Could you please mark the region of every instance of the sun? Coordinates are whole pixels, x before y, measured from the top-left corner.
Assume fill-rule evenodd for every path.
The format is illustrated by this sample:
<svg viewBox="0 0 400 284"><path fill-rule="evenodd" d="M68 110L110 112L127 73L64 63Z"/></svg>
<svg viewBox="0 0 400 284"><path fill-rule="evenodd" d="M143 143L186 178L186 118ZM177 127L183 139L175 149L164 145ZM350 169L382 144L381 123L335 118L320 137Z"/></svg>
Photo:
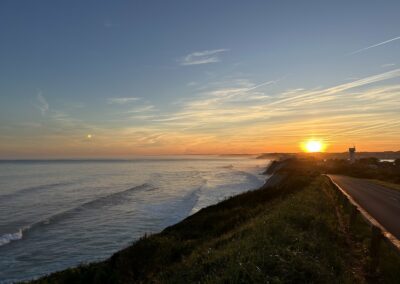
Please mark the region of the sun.
<svg viewBox="0 0 400 284"><path fill-rule="evenodd" d="M323 142L316 140L310 140L306 142L305 142L302 147L305 152L313 153L318 152L323 152L325 148L325 146Z"/></svg>

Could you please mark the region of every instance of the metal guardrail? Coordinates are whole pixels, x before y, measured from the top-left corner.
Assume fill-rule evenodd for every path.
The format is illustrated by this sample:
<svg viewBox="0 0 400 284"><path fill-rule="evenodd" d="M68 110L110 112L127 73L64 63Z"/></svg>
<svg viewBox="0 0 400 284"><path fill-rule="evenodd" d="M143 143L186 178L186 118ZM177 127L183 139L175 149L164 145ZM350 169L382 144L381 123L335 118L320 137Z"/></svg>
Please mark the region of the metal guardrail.
<svg viewBox="0 0 400 284"><path fill-rule="evenodd" d="M371 226L372 235L371 239L370 254L376 261L376 262L373 266L377 265L379 253L379 244L382 239L396 250L400 257L400 240L398 239L392 234L365 210L342 188L328 175L326 175L330 181L342 194L353 207L350 218L350 223L354 222L355 217L358 211L363 218L363 219L367 224Z"/></svg>

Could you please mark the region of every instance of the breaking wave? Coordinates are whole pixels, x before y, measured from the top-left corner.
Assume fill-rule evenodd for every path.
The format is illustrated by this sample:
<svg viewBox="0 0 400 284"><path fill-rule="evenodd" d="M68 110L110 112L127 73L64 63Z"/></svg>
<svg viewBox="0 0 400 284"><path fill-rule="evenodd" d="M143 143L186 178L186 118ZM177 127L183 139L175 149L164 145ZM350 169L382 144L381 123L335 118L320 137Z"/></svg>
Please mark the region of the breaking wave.
<svg viewBox="0 0 400 284"><path fill-rule="evenodd" d="M23 233L27 233L32 230L44 226L51 224L55 224L60 221L68 218L75 214L79 213L86 209L95 209L112 204L113 205L119 204L126 200L125 196L130 193L139 190L152 190L157 189L146 183L141 185L137 186L121 191L102 196L84 203L76 207L55 214L45 219L40 221L24 227L18 230L18 232L12 233L3 234L0 238L0 246L5 245L13 241L19 240L23 238Z"/></svg>
<svg viewBox="0 0 400 284"><path fill-rule="evenodd" d="M4 234L0 236L0 246L2 246L11 242L12 241L18 240L22 239L23 235L23 231L21 228L18 232L12 233Z"/></svg>

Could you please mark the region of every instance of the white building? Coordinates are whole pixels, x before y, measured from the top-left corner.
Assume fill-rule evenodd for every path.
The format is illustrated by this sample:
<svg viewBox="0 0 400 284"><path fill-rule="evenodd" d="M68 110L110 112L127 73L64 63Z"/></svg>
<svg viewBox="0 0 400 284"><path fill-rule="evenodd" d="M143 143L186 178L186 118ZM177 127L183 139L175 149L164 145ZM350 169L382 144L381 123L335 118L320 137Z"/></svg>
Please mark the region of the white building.
<svg viewBox="0 0 400 284"><path fill-rule="evenodd" d="M349 159L350 163L354 163L355 161L355 154L356 150L355 146L351 147L349 149Z"/></svg>

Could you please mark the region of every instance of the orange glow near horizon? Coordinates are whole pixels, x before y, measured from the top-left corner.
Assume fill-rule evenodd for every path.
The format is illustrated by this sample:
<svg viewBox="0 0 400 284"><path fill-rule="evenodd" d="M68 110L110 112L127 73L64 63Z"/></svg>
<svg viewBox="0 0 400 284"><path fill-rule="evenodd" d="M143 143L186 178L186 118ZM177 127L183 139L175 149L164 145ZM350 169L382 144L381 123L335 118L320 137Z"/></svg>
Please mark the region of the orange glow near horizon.
<svg viewBox="0 0 400 284"><path fill-rule="evenodd" d="M313 152L309 150L317 151L315 146L306 147L309 141L318 141L322 143L321 152L347 152L348 148L356 143L358 151L376 152L383 151L399 151L397 140L389 136L380 136L381 141L375 142L376 136L368 132L368 137L361 136L331 137L328 132L319 131L318 136L304 135L304 130L285 129L285 133L294 132L298 134L291 137L283 137L279 131L272 133L270 127L267 134L260 131L261 127L255 128L246 128L246 133L240 129L235 135L223 137L218 136L214 137L200 134L166 133L156 136L152 132L128 133L114 131L113 136L108 133L91 133L92 139L88 138L86 133L79 134L73 139L65 139L61 140L57 137L51 137L46 141L31 139L29 146L24 139L5 146L0 145L0 157L4 159L25 158L41 158L45 157L54 158L108 158L131 157L145 155L175 155L194 154L198 155L219 154L249 154L272 153L277 152L282 153Z"/></svg>

